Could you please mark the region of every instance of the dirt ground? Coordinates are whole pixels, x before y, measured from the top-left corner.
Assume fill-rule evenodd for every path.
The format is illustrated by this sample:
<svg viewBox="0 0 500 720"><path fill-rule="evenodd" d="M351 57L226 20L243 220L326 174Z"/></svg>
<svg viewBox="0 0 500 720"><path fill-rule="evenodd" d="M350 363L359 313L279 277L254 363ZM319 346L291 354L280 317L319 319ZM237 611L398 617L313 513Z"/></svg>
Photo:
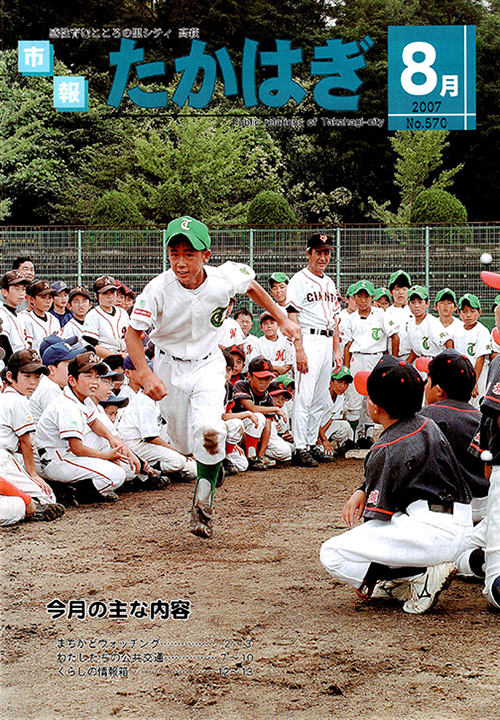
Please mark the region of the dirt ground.
<svg viewBox="0 0 500 720"><path fill-rule="evenodd" d="M422 616L405 615L399 605L377 600L363 605L352 590L330 579L318 561L321 542L344 529L340 514L343 503L359 483L363 461L353 458L311 470L287 468L229 478L217 492L214 539L205 542L187 532L192 485L173 485L163 491L124 493L116 505L92 505L68 510L64 517L52 523L28 523L3 531L2 588L2 719L69 720L112 718L233 720L251 718L313 720L364 718L459 719L500 717L499 614L489 608L478 584L456 579L434 609ZM151 605L160 600L167 604L171 616L150 618ZM57 620L45 606L55 600L61 601L64 615ZM178 618L178 599L190 603L187 619ZM119 600L126 618L114 619ZM78 617L80 600L86 601L85 617ZM90 611L107 613L105 617L88 617Z"/></svg>

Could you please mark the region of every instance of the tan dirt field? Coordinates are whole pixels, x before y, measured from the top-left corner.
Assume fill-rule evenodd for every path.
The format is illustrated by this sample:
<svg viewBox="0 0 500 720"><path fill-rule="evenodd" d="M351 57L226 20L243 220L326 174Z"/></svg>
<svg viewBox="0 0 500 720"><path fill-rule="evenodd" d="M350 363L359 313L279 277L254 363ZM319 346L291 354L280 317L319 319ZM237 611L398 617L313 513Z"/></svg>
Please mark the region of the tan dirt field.
<svg viewBox="0 0 500 720"><path fill-rule="evenodd" d="M317 720L357 718L435 720L500 717L499 614L488 607L478 583L456 579L428 615L405 615L397 603L378 601L362 604L351 589L330 579L318 560L322 541L346 529L340 516L342 506L362 477L362 459L350 459L312 469L282 468L230 477L215 497L216 520L213 540L203 541L187 532L193 485L173 485L163 491L124 493L116 505L89 505L67 510L65 517L51 523L25 523L2 532L2 720L94 720L118 718L157 720L229 720L256 719ZM190 601L189 618L150 618L150 604L159 601ZM126 619L88 617L88 607L100 600L109 614L116 599L126 603ZM46 605L57 598L65 604L66 614L57 620L47 612ZM67 619L68 608L78 608L73 599L87 602L87 617ZM130 608L137 599L139 612Z"/></svg>

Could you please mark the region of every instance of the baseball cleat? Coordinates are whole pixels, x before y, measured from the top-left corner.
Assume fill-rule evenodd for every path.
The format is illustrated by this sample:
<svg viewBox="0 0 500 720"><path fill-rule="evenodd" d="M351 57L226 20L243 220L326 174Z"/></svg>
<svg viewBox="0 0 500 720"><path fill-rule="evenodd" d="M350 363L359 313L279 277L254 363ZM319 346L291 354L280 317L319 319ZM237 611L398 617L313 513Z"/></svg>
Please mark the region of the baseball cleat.
<svg viewBox="0 0 500 720"><path fill-rule="evenodd" d="M193 505L191 509L191 517L190 532L199 537L204 538L208 538L212 537L212 520L213 512L211 507L200 507Z"/></svg>
<svg viewBox="0 0 500 720"><path fill-rule="evenodd" d="M319 463L314 458L307 449L295 449L292 454L291 464L294 466L305 467L317 467Z"/></svg>
<svg viewBox="0 0 500 720"><path fill-rule="evenodd" d="M313 459L320 463L331 463L335 462L335 457L328 455L318 446L314 445L309 448L309 452Z"/></svg>
<svg viewBox="0 0 500 720"><path fill-rule="evenodd" d="M346 454L351 450L359 449L357 443L353 442L352 440L348 439L334 451L334 456L337 458L345 458Z"/></svg>
<svg viewBox="0 0 500 720"><path fill-rule="evenodd" d="M114 492L110 492L105 495L100 494L100 498L101 502L109 503L113 503L118 501L119 500L119 496Z"/></svg>
<svg viewBox="0 0 500 720"><path fill-rule="evenodd" d="M248 466L249 471L267 471L267 466L262 457L256 456L248 458L248 460L249 468Z"/></svg>
<svg viewBox="0 0 500 720"><path fill-rule="evenodd" d="M28 519L38 521L52 521L57 519L65 513L65 508L62 504L56 503L47 504L43 503L36 503L36 512Z"/></svg>
<svg viewBox="0 0 500 720"><path fill-rule="evenodd" d="M268 468L271 468L276 466L276 461L270 458L264 457L263 460L265 464Z"/></svg>
<svg viewBox="0 0 500 720"><path fill-rule="evenodd" d="M239 471L232 461L226 457L222 462L222 464L225 470L225 473L227 476L234 475L238 474Z"/></svg>
<svg viewBox="0 0 500 720"><path fill-rule="evenodd" d="M378 581L376 584L371 596L372 599L389 599L404 602L410 599L411 595L410 580L398 580Z"/></svg>
<svg viewBox="0 0 500 720"><path fill-rule="evenodd" d="M371 449L374 443L374 439L366 437L368 438L361 438L359 439L357 444L359 449Z"/></svg>
<svg viewBox="0 0 500 720"><path fill-rule="evenodd" d="M417 614L424 613L435 605L441 592L449 586L457 570L454 564L450 562L444 562L430 567L422 574L417 576L409 581L411 594L410 598L404 603L403 610L408 613Z"/></svg>
<svg viewBox="0 0 500 720"><path fill-rule="evenodd" d="M489 598L493 605L500 609L500 576L498 576L493 582L490 589Z"/></svg>

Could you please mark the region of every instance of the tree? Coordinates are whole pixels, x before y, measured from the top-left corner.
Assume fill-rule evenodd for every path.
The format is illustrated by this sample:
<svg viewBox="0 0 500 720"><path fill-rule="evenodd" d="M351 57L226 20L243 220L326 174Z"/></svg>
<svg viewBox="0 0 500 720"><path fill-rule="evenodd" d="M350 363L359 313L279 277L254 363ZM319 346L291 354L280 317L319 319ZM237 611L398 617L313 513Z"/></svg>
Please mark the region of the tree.
<svg viewBox="0 0 500 720"><path fill-rule="evenodd" d="M257 225L271 226L286 225L295 225L297 221L287 200L281 195L272 191L264 191L257 194L249 206L247 216L247 224L252 226Z"/></svg>
<svg viewBox="0 0 500 720"><path fill-rule="evenodd" d="M400 190L400 205L395 213L389 210L390 201L379 204L370 197L369 201L372 208L371 216L391 228L406 227L411 223L412 208L417 197L426 187L426 183L430 182L430 188L443 190L451 184L454 176L464 165L459 165L452 169L441 171L436 177L436 172L441 166L443 162L443 150L449 146L447 139L449 132L442 130L440 131L397 131L391 141L392 146L398 157L395 164L394 183Z"/></svg>
<svg viewBox="0 0 500 720"><path fill-rule="evenodd" d="M432 188L423 191L417 196L413 205L411 215L411 222L420 225L426 225L430 223L435 223L450 224L456 226L460 226L467 223L467 212L465 207L456 197L442 189Z"/></svg>

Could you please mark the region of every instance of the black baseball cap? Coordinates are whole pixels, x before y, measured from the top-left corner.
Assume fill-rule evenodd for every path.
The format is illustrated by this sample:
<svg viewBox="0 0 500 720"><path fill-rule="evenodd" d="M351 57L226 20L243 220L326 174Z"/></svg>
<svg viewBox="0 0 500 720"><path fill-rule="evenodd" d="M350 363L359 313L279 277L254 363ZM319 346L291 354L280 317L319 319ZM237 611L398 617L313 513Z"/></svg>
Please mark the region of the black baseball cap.
<svg viewBox="0 0 500 720"><path fill-rule="evenodd" d="M91 295L88 289L82 286L78 286L70 290L68 298L69 304L77 295L81 295L91 301Z"/></svg>
<svg viewBox="0 0 500 720"><path fill-rule="evenodd" d="M432 385L439 385L450 399L461 400L467 402L470 400L476 381L476 373L469 359L452 348L448 348L435 357L429 362L428 369L428 373L431 378Z"/></svg>
<svg viewBox="0 0 500 720"><path fill-rule="evenodd" d="M424 383L418 371L410 364L403 360L399 360L389 355L384 355L371 372L362 371L355 374L354 383L357 392L363 395L368 395L374 404L385 410L392 419L406 419L421 410L424 392Z"/></svg>
<svg viewBox="0 0 500 720"><path fill-rule="evenodd" d="M330 250L334 248L334 241L332 236L324 233L316 233L311 236L308 240L307 245L307 250L309 251L313 249L330 249Z"/></svg>
<svg viewBox="0 0 500 720"><path fill-rule="evenodd" d="M230 346L225 348L225 351L232 355L235 354L239 356L244 362L246 358L244 350L242 348L235 344L234 344Z"/></svg>
<svg viewBox="0 0 500 720"><path fill-rule="evenodd" d="M275 376L272 370L272 366L269 360L268 360L262 356L257 356L251 360L248 368L248 372L253 375L259 378L274 378Z"/></svg>
<svg viewBox="0 0 500 720"><path fill-rule="evenodd" d="M292 394L283 381L278 382L277 380L271 382L268 388L268 392L272 395L277 395L282 394L286 396L290 399L292 398Z"/></svg>

